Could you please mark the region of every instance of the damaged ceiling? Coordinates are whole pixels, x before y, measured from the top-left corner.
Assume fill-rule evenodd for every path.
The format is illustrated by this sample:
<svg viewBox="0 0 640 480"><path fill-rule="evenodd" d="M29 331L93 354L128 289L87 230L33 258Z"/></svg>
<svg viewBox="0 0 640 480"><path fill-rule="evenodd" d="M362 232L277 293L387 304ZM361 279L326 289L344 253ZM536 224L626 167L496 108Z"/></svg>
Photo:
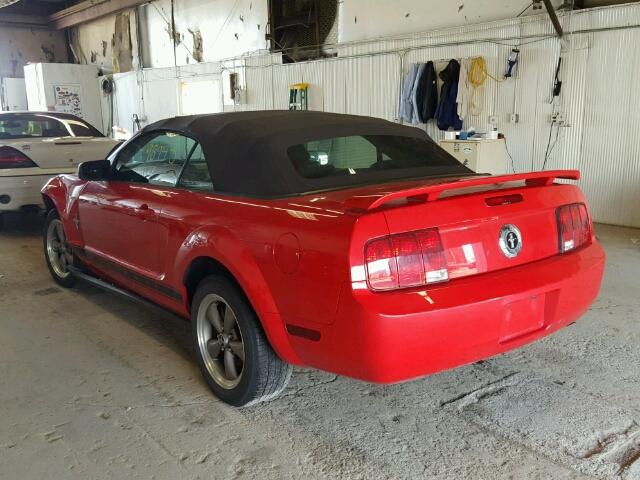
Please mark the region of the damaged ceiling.
<svg viewBox="0 0 640 480"><path fill-rule="evenodd" d="M148 0L85 0L76 2L64 0L0 0L0 15L14 14L40 16L49 16L49 21L54 28L67 28L81 23L90 21L134 7L148 2ZM627 3L632 3L637 0L565 0L556 2L560 6L566 8L589 8ZM350 12L349 8L358 8L358 1L353 2L338 2ZM528 1L511 2L516 6L529 4L535 7L541 0ZM460 0L455 4L459 14L463 14L465 7L465 0ZM365 17L368 9L363 9L352 16L357 24L358 14ZM406 1L394 3L393 8L401 8L411 3ZM448 0L439 0L443 6L453 3ZM407 19L411 18L413 12L407 11L404 15Z"/></svg>
<svg viewBox="0 0 640 480"><path fill-rule="evenodd" d="M306 45L322 45L395 35L399 32L423 31L490 20L515 16L519 14L542 13L542 0L512 0L497 2L493 0L456 0L398 0L392 3L381 0L363 0L335 1L336 10L326 16L320 7L333 2L304 0L310 4L321 6L296 16L287 10L285 3L275 0L183 0L179 2L168 0L88 0L77 2L62 0L0 0L0 24L20 27L66 31L66 39L62 40L63 49L69 47L68 56L74 62L96 64L108 72L125 72L143 64L148 67L207 62L232 55L271 47L274 51L285 47L293 62L309 57ZM556 9L584 8L628 2L621 0L549 0ZM40 42L37 58L41 61L66 61L67 55L56 52L50 42ZM279 11L280 24L273 19L277 4L281 6ZM316 18L310 29L309 16ZM296 49L300 50L300 56L290 54ZM431 15L435 8L440 13L436 16ZM13 52L16 62L23 61ZM35 59L36 55L30 53L28 58ZM208 15L201 15L204 8ZM85 28L94 31L81 32Z"/></svg>

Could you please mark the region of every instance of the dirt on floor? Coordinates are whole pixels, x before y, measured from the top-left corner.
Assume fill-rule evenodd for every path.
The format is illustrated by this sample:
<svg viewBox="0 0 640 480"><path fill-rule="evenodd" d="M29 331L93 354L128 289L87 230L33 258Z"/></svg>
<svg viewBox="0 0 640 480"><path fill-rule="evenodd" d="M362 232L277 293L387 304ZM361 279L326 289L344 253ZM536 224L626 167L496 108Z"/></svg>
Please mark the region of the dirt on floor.
<svg viewBox="0 0 640 480"><path fill-rule="evenodd" d="M597 233L609 256L606 277L599 299L578 323L544 340L496 358L404 384L389 386L372 385L308 369L296 369L288 389L274 402L240 410L226 406L211 395L200 376L193 355L188 324L88 286L65 290L53 284L44 265L40 235L41 221L34 216L7 218L7 226L0 234L0 479L179 479L214 478L285 479L289 478L462 479L640 479L640 230L597 225Z"/></svg>

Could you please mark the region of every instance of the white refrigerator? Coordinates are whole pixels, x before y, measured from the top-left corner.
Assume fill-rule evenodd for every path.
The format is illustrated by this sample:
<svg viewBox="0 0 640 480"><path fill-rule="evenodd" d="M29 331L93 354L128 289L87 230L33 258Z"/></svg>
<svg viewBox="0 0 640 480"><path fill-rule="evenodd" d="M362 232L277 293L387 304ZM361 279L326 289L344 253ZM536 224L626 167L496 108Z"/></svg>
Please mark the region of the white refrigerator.
<svg viewBox="0 0 640 480"><path fill-rule="evenodd" d="M94 126L99 130L103 131L99 85L98 78L99 70L98 66L55 63L34 63L26 65L24 69L28 108L32 111L53 111L70 113L82 118Z"/></svg>
<svg viewBox="0 0 640 480"><path fill-rule="evenodd" d="M27 110L27 103L25 83L24 78L16 78L4 77L1 82L0 103L0 111L16 111Z"/></svg>

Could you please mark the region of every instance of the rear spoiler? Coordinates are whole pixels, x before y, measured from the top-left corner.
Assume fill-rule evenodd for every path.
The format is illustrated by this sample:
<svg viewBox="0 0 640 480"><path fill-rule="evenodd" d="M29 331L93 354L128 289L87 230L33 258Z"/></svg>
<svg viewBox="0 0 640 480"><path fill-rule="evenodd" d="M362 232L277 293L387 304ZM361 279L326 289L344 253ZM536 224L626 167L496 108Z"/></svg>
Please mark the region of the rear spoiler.
<svg viewBox="0 0 640 480"><path fill-rule="evenodd" d="M415 197L419 197L428 202L437 200L441 193L445 191L485 185L497 184L524 180L526 185L531 186L545 186L553 184L555 179L579 180L581 173L577 170L554 170L550 171L546 171L504 175L495 176L475 177L468 179L457 179L452 181L418 187L392 192L384 195L375 200L372 204L368 206L367 210L371 210L379 207L391 201L395 200Z"/></svg>

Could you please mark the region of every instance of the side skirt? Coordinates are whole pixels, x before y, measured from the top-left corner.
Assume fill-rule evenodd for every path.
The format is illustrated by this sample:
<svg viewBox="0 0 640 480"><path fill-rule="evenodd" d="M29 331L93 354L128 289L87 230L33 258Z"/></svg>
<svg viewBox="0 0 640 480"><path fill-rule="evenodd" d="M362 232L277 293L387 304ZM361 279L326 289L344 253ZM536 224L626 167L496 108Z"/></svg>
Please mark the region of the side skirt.
<svg viewBox="0 0 640 480"><path fill-rule="evenodd" d="M119 287L91 275L85 273L75 267L69 266L68 268L76 278L99 288L106 291L136 302L144 306L149 309L184 321L185 318L150 301L128 290Z"/></svg>

